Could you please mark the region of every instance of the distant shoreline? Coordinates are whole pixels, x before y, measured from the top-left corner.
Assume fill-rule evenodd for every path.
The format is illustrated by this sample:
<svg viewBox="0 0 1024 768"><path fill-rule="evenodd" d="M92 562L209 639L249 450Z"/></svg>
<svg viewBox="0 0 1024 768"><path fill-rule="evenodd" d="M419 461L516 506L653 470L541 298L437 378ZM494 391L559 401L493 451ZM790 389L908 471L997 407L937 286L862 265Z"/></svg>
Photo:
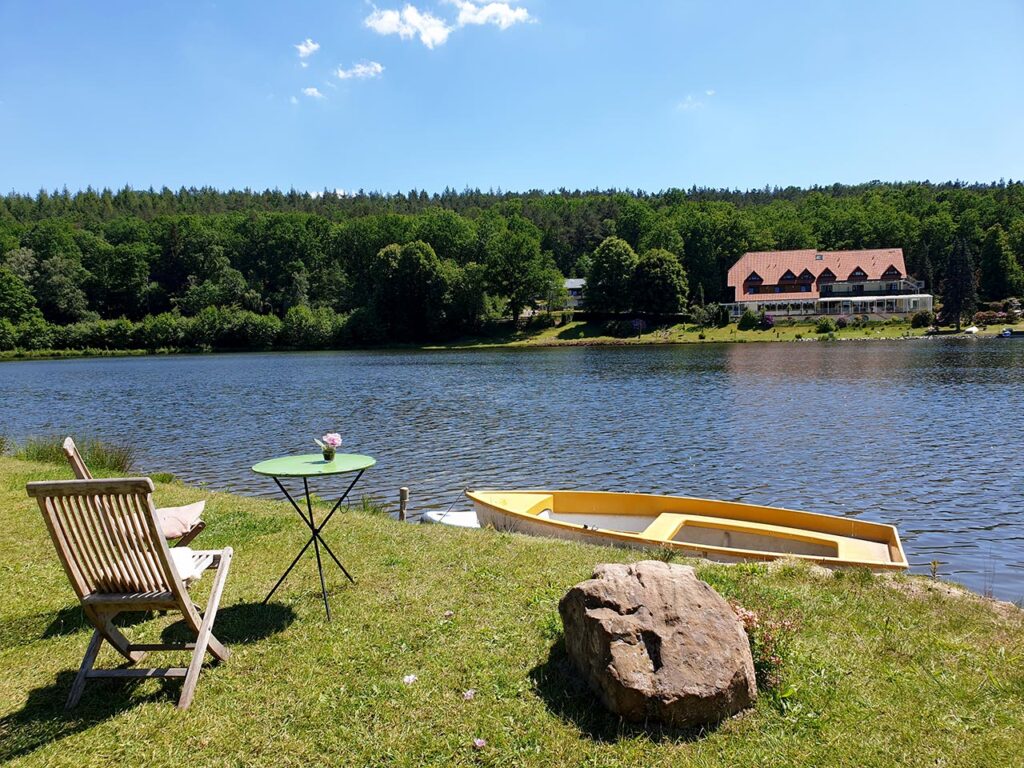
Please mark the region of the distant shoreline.
<svg viewBox="0 0 1024 768"><path fill-rule="evenodd" d="M727 344L804 342L883 341L937 338L994 339L1003 328L991 327L972 335L950 331L929 334L923 329L912 329L906 324L884 324L855 328L849 327L830 334L816 334L812 324L784 326L769 330L737 331L734 324L721 328L698 329L680 326L648 332L636 337L615 337L600 334L600 328L595 324L577 322L558 327L528 330L496 337L478 337L434 344L396 344L368 347L353 346L318 350L291 348L261 349L201 349L173 348L154 350L122 349L80 349L11 350L0 352L0 362L118 357L131 357L202 354L265 353L311 351L439 351L576 347L633 347L723 343ZM1024 324L1017 324L1016 329L1024 331Z"/></svg>

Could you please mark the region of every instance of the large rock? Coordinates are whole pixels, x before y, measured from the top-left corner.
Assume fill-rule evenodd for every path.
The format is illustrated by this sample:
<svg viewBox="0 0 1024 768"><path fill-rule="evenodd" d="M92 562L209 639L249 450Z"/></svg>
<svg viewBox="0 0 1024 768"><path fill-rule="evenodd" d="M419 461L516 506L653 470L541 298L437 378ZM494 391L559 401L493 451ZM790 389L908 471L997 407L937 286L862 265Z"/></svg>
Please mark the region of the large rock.
<svg viewBox="0 0 1024 768"><path fill-rule="evenodd" d="M751 705L757 694L753 662L745 630L729 604L706 583L697 579L692 567L644 560L634 564L604 564L596 566L593 577L571 588L558 604L565 631L565 644L571 661L610 710L634 722L653 718L677 727L690 728L713 724Z"/></svg>

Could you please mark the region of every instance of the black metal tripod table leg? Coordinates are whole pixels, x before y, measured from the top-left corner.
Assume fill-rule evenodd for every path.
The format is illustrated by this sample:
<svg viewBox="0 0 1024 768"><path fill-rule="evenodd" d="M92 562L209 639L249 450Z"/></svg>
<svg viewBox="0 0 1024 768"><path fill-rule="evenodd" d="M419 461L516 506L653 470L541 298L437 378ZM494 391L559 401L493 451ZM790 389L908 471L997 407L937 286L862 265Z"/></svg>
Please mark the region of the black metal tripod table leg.
<svg viewBox="0 0 1024 768"><path fill-rule="evenodd" d="M308 482L304 476L303 482L306 505L305 513L278 478L274 477L275 482L309 530L311 536L265 598L263 604L267 603L312 544L314 548L321 587L322 596L328 621L331 617L320 551L320 545L350 581L356 582L322 537L321 532L331 518L340 507L364 472L360 471L318 526L315 522Z"/></svg>

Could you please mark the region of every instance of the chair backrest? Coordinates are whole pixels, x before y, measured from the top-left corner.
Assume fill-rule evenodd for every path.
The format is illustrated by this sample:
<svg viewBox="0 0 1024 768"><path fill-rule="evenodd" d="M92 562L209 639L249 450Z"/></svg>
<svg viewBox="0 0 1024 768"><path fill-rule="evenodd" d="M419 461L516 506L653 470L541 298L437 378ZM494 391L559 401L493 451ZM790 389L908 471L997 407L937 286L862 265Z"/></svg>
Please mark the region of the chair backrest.
<svg viewBox="0 0 1024 768"><path fill-rule="evenodd" d="M151 593L170 593L176 597L185 595L185 589L171 559L152 501L153 484L149 478L111 479L32 482L27 485L28 494L37 500L59 557L78 596Z"/></svg>
<svg viewBox="0 0 1024 768"><path fill-rule="evenodd" d="M82 480L94 479L92 475L81 456L73 439L69 436L64 441L62 445L63 450L68 459L70 464L77 479Z"/></svg>

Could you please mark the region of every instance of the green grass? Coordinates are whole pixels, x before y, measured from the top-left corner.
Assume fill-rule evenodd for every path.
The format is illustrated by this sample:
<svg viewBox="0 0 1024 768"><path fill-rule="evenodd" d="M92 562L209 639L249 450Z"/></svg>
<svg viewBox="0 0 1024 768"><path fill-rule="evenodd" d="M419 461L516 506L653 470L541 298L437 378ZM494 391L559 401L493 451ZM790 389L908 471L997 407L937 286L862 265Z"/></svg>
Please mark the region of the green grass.
<svg viewBox="0 0 1024 768"><path fill-rule="evenodd" d="M95 474L113 474L126 475L132 471L134 460L134 448L130 444L113 442L87 437L80 437L74 441L86 466ZM29 437L21 444L14 447L13 456L18 459L67 466L69 462L61 447L66 436L58 435L36 437Z"/></svg>
<svg viewBox="0 0 1024 768"><path fill-rule="evenodd" d="M502 533L400 524L383 515L353 511L339 514L324 534L358 581L350 586L333 566L327 572L334 622L325 622L312 558L301 562L269 607L258 604L304 541L301 526L285 503L204 492L178 484L158 485L156 500L165 506L206 498L208 527L195 544L213 549L230 543L236 551L216 630L235 652L229 663L203 672L195 702L186 713L174 708L179 683L92 682L72 716L61 708L89 636L33 503L23 492L28 480L69 476L64 468L0 458L0 760L10 766L472 765L601 766L983 766L1019 764L1024 718L1024 627L1020 613L928 588L933 582L914 578L891 584L861 571L824 578L803 567L698 565L700 575L725 595L762 614L792 619L797 626L780 696L763 696L752 711L706 734L682 734L624 724L603 712L566 666L556 605L569 586L588 577L595 562L635 559L636 553ZM172 617L153 616L126 628L130 636L153 640L174 631ZM195 591L201 604L211 579L205 577ZM482 751L471 746L478 736L488 742ZM476 690L473 701L463 701L463 690ZM100 663L116 661L106 649Z"/></svg>

